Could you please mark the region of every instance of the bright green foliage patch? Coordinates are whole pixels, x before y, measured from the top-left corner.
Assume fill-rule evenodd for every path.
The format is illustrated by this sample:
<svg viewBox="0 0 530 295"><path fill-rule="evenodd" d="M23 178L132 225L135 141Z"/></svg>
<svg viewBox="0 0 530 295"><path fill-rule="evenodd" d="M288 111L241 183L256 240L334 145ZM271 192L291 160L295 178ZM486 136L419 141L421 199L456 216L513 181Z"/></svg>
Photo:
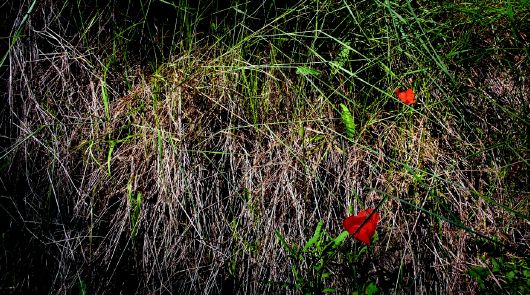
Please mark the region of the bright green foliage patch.
<svg viewBox="0 0 530 295"><path fill-rule="evenodd" d="M341 109L341 118L343 123L345 127L346 133L347 138L351 140L354 138L356 129L356 125L355 125L353 116L347 106L341 103L340 105Z"/></svg>

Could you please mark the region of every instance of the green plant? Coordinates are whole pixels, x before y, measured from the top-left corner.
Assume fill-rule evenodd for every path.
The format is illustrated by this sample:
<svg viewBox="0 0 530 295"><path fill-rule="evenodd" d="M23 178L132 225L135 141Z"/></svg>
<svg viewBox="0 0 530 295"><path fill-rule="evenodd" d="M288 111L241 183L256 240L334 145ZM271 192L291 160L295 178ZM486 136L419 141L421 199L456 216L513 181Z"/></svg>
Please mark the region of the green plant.
<svg viewBox="0 0 530 295"><path fill-rule="evenodd" d="M321 220L318 224L311 238L302 246L295 243L289 244L281 234L277 230L275 233L282 246L287 253L292 262L291 267L292 273L294 277L294 283L286 284L284 286L290 286L297 290L301 291L305 294L309 294L314 293L318 294L323 293L329 293L335 291L334 289L325 287L325 282L331 275L327 268L327 265L331 258L336 255L337 249L348 235L346 231L342 232L337 238L333 239L322 230L324 222Z"/></svg>
<svg viewBox="0 0 530 295"><path fill-rule="evenodd" d="M322 219L317 225L312 236L303 246L295 243L288 243L282 234L277 231L275 233L283 248L286 252L291 262L291 270L294 278L294 282L283 283L283 287L289 287L299 291L305 294L314 294L333 293L337 291L335 287L330 287L327 282L331 280L332 273L331 264L338 258L339 254L343 252L341 248L345 240L349 235L348 231L342 231L338 236L334 238L323 230L324 221ZM346 256L350 262L354 263L358 261L361 255L367 251L367 246L363 245L360 251L345 251ZM371 282L367 282L362 286L363 294L374 294L377 290L377 286Z"/></svg>
<svg viewBox="0 0 530 295"><path fill-rule="evenodd" d="M86 282L84 280L79 277L79 295L86 295L87 291L87 289Z"/></svg>
<svg viewBox="0 0 530 295"><path fill-rule="evenodd" d="M530 261L528 258L522 259L513 257L509 258L505 256L497 257L489 257L482 256L480 259L484 265L478 266L473 266L468 269L468 273L478 284L481 290L487 294L497 294L503 292L507 292L511 294L530 294Z"/></svg>
<svg viewBox="0 0 530 295"><path fill-rule="evenodd" d="M341 103L340 105L341 109L341 115L342 121L345 127L346 133L347 138L351 140L352 140L355 134L356 127L353 116L347 106Z"/></svg>

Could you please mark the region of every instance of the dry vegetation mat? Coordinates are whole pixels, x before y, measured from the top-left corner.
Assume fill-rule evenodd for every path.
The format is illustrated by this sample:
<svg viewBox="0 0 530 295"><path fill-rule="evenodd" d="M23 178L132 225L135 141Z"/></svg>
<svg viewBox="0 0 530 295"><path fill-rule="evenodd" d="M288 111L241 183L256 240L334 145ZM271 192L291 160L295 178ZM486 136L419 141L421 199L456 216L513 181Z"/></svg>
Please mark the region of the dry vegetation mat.
<svg viewBox="0 0 530 295"><path fill-rule="evenodd" d="M439 294L530 293L530 32L530 1L340 1L318 0L280 1L191 1L182 0L40 1L26 0L0 3L2 22L0 133L0 293L109 294L221 294L325 294Z"/></svg>

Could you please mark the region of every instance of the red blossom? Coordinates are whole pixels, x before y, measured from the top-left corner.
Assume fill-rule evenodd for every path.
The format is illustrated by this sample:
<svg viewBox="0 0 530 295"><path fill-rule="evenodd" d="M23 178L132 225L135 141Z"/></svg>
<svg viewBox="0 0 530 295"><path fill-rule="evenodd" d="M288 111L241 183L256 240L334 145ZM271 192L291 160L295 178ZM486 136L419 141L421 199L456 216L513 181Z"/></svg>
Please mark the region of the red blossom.
<svg viewBox="0 0 530 295"><path fill-rule="evenodd" d="M374 236L376 230L377 224L381 216L376 212L370 215L374 210L370 208L365 210L361 211L355 216L350 216L344 219L343 223L343 227L348 231L350 235L354 235L354 238L362 242L367 245L370 245L372 237ZM370 216L369 220L363 223L369 215ZM359 227L362 225L361 229Z"/></svg>
<svg viewBox="0 0 530 295"><path fill-rule="evenodd" d="M410 105L416 103L415 95L414 91L410 88L409 88L406 90L402 90L399 88L398 87L395 91L395 93L400 100L404 103L408 105Z"/></svg>

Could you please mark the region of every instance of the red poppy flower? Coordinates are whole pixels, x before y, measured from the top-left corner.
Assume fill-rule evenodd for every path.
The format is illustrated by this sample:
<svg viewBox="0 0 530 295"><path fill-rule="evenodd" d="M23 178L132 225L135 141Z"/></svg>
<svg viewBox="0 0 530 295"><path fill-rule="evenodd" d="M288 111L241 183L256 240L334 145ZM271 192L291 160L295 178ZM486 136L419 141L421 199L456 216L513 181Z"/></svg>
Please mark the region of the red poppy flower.
<svg viewBox="0 0 530 295"><path fill-rule="evenodd" d="M395 91L395 93L400 100L404 103L408 105L410 105L416 103L415 95L414 91L410 88L409 88L406 90L402 90L399 88L398 87Z"/></svg>
<svg viewBox="0 0 530 295"><path fill-rule="evenodd" d="M376 211L374 214L370 215L372 213L373 209L370 208L365 210L361 211L355 216L350 216L344 219L343 223L343 227L348 231L350 235L354 235L354 238L362 242L367 245L370 245L372 237L374 236L377 225L380 218L379 214ZM370 219L363 224L363 223L369 215ZM359 227L362 225L361 229Z"/></svg>

